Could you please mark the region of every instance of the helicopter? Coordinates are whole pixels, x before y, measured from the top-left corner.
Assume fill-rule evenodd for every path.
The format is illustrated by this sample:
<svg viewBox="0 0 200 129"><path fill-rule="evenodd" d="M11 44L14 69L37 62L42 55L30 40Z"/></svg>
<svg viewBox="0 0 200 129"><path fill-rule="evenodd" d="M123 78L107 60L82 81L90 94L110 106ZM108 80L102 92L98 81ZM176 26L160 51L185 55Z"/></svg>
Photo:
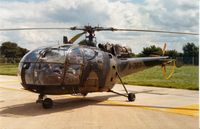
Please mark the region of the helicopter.
<svg viewBox="0 0 200 129"><path fill-rule="evenodd" d="M163 50L163 56L132 58L131 56L132 52L130 48L121 46L122 45L106 43L106 44L97 43L94 39L95 39L95 32L104 31L125 31L148 32L175 34L199 35L195 33L183 32L176 32L156 30L123 29L119 29L111 27L108 28L104 27L93 27L88 25L88 26L79 27L61 28L22 28L4 29L0 29L0 31L30 30L39 29L61 29L78 30L83 32L76 35L69 40L65 35L63 38L63 44L54 46L42 47L38 48L27 53L21 60L19 64L19 75L21 80L21 84L24 89L39 94L38 99L35 101L42 104L43 108L47 109L53 107L53 100L47 97L46 95L80 94L85 96L89 93L96 92L110 92L127 97L128 101L133 101L137 98L134 93L129 93L124 84L121 78L130 74L138 72L145 69L153 67L157 65L161 65L163 70L163 75L168 79L172 76L175 66L178 66L178 64L175 59L171 59L167 56L164 56L166 47L165 43ZM126 94L116 92L112 90L118 79L121 82ZM172 63L173 63L174 67L173 67L169 76L166 76L166 65ZM85 39L76 44L74 42L84 34L86 35Z"/></svg>

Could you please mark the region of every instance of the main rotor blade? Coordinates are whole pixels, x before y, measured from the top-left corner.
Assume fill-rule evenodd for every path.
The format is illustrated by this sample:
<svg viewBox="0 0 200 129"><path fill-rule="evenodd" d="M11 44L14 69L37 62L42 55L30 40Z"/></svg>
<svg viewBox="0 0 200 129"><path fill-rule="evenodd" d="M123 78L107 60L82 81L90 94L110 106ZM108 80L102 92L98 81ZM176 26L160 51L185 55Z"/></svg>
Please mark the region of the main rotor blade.
<svg viewBox="0 0 200 129"><path fill-rule="evenodd" d="M60 30L64 29L75 30L80 30L88 32L95 31L129 31L151 33L158 33L175 34L192 35L199 35L199 33L189 32L182 32L172 31L158 30L138 29L120 29L111 27L105 28L107 27L93 27L89 26L79 27L74 26L76 27L46 27L38 28L40 27L32 28L25 27L23 28L5 28L0 29L0 31L9 31L26 30Z"/></svg>
<svg viewBox="0 0 200 129"><path fill-rule="evenodd" d="M24 30L57 30L70 29L71 31L71 28L65 27L52 27L38 28L40 27L36 28L38 27L34 28L25 27L23 28L10 28L0 29L0 31L11 31Z"/></svg>
<svg viewBox="0 0 200 129"><path fill-rule="evenodd" d="M72 43L73 43L84 34L87 32L83 32L81 33L80 33L71 38L69 42Z"/></svg>
<svg viewBox="0 0 200 129"><path fill-rule="evenodd" d="M120 29L110 28L112 32L113 31L128 31L143 32L156 33L160 33L173 34L177 34L192 35L199 35L199 33L187 32L182 32L172 31L158 30L151 30L137 29Z"/></svg>

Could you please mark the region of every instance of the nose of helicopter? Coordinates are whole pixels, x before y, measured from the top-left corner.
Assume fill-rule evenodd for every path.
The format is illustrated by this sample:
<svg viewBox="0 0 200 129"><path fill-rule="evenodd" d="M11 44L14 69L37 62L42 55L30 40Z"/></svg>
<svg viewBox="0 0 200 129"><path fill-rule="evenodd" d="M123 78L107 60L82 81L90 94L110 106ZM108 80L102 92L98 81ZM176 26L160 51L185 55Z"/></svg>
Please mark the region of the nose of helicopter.
<svg viewBox="0 0 200 129"><path fill-rule="evenodd" d="M50 47L42 48L31 51L25 55L22 59L19 64L19 75L23 87L27 88L27 84L34 85L61 85L61 83L70 84L78 84L80 80L81 68L82 63L83 65L83 55L79 47L74 47L70 49L69 48L70 46L66 46Z"/></svg>
<svg viewBox="0 0 200 129"><path fill-rule="evenodd" d="M31 51L24 56L21 60L19 64L19 75L22 75L22 70L25 69L32 69L30 70L24 70L26 71L25 74L35 74L34 72L36 68L41 69L41 64L45 64L43 65L46 66L52 67L53 64L63 64L78 65L82 65L84 61L84 55L88 55L86 57L87 59L91 59L94 57L95 53L93 50L85 48L81 48L74 45L59 45L61 46L47 47L42 47ZM29 71L31 72L28 72Z"/></svg>

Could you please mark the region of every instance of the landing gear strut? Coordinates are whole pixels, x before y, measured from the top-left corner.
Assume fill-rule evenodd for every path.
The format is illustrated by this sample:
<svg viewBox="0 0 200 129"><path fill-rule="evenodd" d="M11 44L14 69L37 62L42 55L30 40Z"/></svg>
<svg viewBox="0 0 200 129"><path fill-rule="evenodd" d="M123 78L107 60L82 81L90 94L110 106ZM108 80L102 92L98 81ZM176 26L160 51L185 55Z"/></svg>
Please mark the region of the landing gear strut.
<svg viewBox="0 0 200 129"><path fill-rule="evenodd" d="M37 99L36 103L42 103L42 105L44 109L48 109L53 107L53 100L49 98L48 99L45 95L41 94L38 96L38 101Z"/></svg>
<svg viewBox="0 0 200 129"><path fill-rule="evenodd" d="M128 91L125 86L118 72L117 71L117 75L120 80L121 83L123 87L126 92L126 95L116 92L112 90L110 90L108 91L122 96L129 98L128 99L128 101L135 101L136 97L134 93L128 93Z"/></svg>

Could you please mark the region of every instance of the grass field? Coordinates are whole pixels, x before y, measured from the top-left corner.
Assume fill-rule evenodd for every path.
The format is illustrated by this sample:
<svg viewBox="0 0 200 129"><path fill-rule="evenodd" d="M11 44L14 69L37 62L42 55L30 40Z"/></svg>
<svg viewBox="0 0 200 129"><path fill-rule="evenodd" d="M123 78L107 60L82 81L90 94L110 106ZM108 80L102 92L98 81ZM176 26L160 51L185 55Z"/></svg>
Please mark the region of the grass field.
<svg viewBox="0 0 200 129"><path fill-rule="evenodd" d="M157 66L134 74L124 77L123 80L126 84L137 85L153 86L160 87L176 88L185 89L197 90L199 89L198 78L199 72L198 74L199 67L197 66L183 66L180 68L176 68L174 73L171 79L170 80L166 80L162 75L161 67ZM18 67L18 65L16 64L0 64L0 74L3 75L17 75ZM166 69L169 71L170 71L170 69Z"/></svg>
<svg viewBox="0 0 200 129"><path fill-rule="evenodd" d="M175 68L175 71L172 77L168 80L167 80L163 77L161 68L160 66L156 66L156 67L151 68L125 77L124 76L123 80L126 84L141 85L152 86L159 87L176 88L185 89L198 90L199 88L198 80L199 72L198 74L199 68L198 66L183 66L180 68ZM172 69L168 68L166 69L169 71Z"/></svg>
<svg viewBox="0 0 200 129"><path fill-rule="evenodd" d="M18 68L18 64L0 64L0 75L17 75Z"/></svg>

